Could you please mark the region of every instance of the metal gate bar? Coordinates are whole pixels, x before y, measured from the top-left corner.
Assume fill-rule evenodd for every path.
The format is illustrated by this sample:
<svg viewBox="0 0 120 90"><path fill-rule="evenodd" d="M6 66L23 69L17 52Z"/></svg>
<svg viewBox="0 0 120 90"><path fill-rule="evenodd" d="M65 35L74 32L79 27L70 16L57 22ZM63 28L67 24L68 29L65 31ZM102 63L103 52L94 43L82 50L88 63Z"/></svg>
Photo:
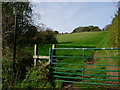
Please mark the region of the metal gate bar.
<svg viewBox="0 0 120 90"><path fill-rule="evenodd" d="M50 72L52 73L49 73L53 75L52 76L51 78L56 81L64 82L79 83L89 84L98 85L103 85L116 86L120 86L119 84L114 84L98 83L90 83L83 80L91 80L106 81L110 81L119 82L120 84L120 80L109 79L105 79L89 78L85 78L84 75L93 76L108 77L120 77L118 74L118 76L116 75L104 75L90 74L86 74L83 72L88 71L93 71L108 72L120 72L120 70L106 70L90 69L85 69L84 66L87 65L102 66L112 66L119 67L120 65L102 65L94 64L96 65L92 64L85 64L84 61L85 63L85 58L117 58L119 59L120 57L86 57L85 54L84 50L120 50L120 48L52 48L48 51L50 51L50 61L49 59L50 65L50 70L51 70ZM82 56L59 56L53 55L53 52L56 50L82 50ZM81 58L82 60L82 64L68 63L63 63L53 62L53 58L58 58L56 57L68 58L72 57L73 58ZM81 69L69 68L57 67L55 66L54 68L54 65L66 65L64 64L68 65L66 64L73 65L81 65L82 67ZM74 73L68 72L54 71L57 70L72 70L70 71L75 70L81 70L82 73ZM60 80L59 79L57 80L56 78L60 78L71 79L78 79L82 80L78 82L76 81L74 81ZM59 76L61 75L81 75L81 77L77 77L63 76ZM54 74L58 74L59 75L54 75Z"/></svg>

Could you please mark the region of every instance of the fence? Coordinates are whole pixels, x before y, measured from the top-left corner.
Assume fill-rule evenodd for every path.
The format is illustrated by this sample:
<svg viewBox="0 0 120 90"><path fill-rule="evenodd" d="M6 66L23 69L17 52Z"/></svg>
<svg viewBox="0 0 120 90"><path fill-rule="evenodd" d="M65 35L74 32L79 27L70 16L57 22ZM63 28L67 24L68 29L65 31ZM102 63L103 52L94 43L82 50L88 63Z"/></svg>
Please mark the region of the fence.
<svg viewBox="0 0 120 90"><path fill-rule="evenodd" d="M87 84L98 85L116 86L120 86L119 84L120 82L120 77L119 73L120 71L118 62L120 61L120 57L116 56L117 55L108 56L105 54L103 54L103 51L111 51L113 53L118 51L116 50L120 50L120 48L54 48L54 47L49 50L50 58L49 60L50 64L50 71L52 83L52 85L54 81L64 82L75 83ZM92 54L91 56L90 53L95 52L99 51L102 51L103 56L95 56ZM92 60L99 62L97 61L98 59L100 63L101 64L93 63L86 63ZM78 55L74 55L80 51L79 53L81 53ZM113 64L112 62L116 62L117 64L118 65ZM103 61L102 64L100 61ZM70 51L71 49L72 51L72 52ZM103 62L105 61L106 63ZM91 52L89 53L87 52ZM70 54L71 52L71 56ZM111 62L111 65L110 63Z"/></svg>
<svg viewBox="0 0 120 90"><path fill-rule="evenodd" d="M33 57L34 61L34 66L36 66L37 61L41 63L40 59L41 60L48 59L49 61L50 57L48 56L39 56L38 53L38 47L35 43L34 48L34 53ZM50 63L46 63L45 66L46 66ZM37 60L38 59L40 60Z"/></svg>

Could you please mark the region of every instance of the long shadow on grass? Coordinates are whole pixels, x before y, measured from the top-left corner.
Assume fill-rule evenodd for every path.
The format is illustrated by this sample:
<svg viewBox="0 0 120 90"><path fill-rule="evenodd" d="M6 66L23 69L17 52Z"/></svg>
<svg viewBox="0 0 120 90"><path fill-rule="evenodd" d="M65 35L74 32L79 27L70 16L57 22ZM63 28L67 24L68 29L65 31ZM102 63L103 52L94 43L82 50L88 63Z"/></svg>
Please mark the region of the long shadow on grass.
<svg viewBox="0 0 120 90"><path fill-rule="evenodd" d="M60 42L62 43L57 43L60 44L69 44L74 42Z"/></svg>
<svg viewBox="0 0 120 90"><path fill-rule="evenodd" d="M96 48L92 46L82 46L70 45L65 45L57 44L56 47L59 48Z"/></svg>

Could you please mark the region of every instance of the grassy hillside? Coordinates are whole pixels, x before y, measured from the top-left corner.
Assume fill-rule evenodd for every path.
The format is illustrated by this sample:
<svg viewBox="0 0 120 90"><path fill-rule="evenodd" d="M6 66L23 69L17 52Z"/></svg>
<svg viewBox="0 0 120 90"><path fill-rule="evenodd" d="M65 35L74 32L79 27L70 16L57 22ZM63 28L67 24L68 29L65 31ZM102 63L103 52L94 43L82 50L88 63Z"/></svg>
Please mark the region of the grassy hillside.
<svg viewBox="0 0 120 90"><path fill-rule="evenodd" d="M104 47L107 45L103 45L106 43L106 38L107 32L105 31L101 32L89 32L75 33L69 34L57 35L58 44L57 45L57 49L58 47L62 48L66 48L68 47L70 48L75 47L73 48L77 47L81 48L79 47ZM52 45L51 44L48 44L44 45L39 45L38 55L49 55L49 47L50 49ZM32 46L28 47L27 45L27 47L33 56L33 54L34 46L30 47Z"/></svg>
<svg viewBox="0 0 120 90"><path fill-rule="evenodd" d="M57 44L58 49L59 47L62 48L79 48L83 47L83 48L87 47L89 48L104 47L105 49L105 46L108 47L106 46L108 45L104 45L108 42L106 40L107 32L85 32L81 33L74 33L70 34L58 35L57 37L59 44ZM58 60L60 60L57 62L65 63L70 61L71 62L78 63L82 63L82 59L80 62L79 58L75 58L71 57L71 56L81 56L82 58L82 50L56 50L56 55ZM93 56L94 54L94 50L85 50L84 52L86 57L90 56ZM85 62L89 60L90 59L85 58ZM66 56L70 56L69 58L67 58L69 57L65 58ZM70 66L68 65L69 66L64 66L66 67ZM78 67L74 66L75 67L77 68ZM59 56L64 56L62 57Z"/></svg>
<svg viewBox="0 0 120 90"><path fill-rule="evenodd" d="M57 47L64 48L82 48L80 47L86 48L88 48L105 47L103 48L107 47L107 43L106 45L107 41L106 40L107 32L84 32L82 33L76 33L70 34L58 35L57 37L59 44L57 44ZM80 64L82 63L82 59L80 60L80 56L81 58L83 55L83 51L81 50L71 50L73 49L67 50L69 49L64 50L60 49L62 50L56 50L56 55L58 60L60 60L57 62L61 63L74 62L74 64L80 63ZM87 57L90 57L94 55L94 50L84 50L84 55ZM81 66L72 66L73 67L77 68L81 68ZM86 58L85 59L84 61L86 62L90 59ZM72 67L70 66L72 65L68 66L70 65L65 66L67 65L62 65L66 67ZM77 57L79 57L79 58L74 58L74 56Z"/></svg>
<svg viewBox="0 0 120 90"><path fill-rule="evenodd" d="M107 32L103 31L105 32L89 32L77 33L67 34L59 35L58 34L57 39L59 43L59 45L67 45L72 46L87 47L98 47L96 46L100 44L99 43L106 37Z"/></svg>
<svg viewBox="0 0 120 90"><path fill-rule="evenodd" d="M81 50L69 50L65 49L67 50L56 50L56 56L57 61L53 61L54 70L53 72L55 76L54 77L59 79L63 79L63 81L65 76L69 77L82 78L81 76L83 73L82 69L83 69L83 65L82 67L83 61L82 56L83 51ZM101 32L87 32L77 33L58 35L57 38L58 41L57 48L80 48L84 47L93 48L105 48L109 47L107 36L108 31L103 31ZM51 87L50 83L48 82L49 78L48 79L49 73L49 72L48 68L44 68L43 69L42 64L37 63L38 66L34 68L31 68L28 72L25 79L22 81L21 82L23 83L18 83L16 87L32 87L45 88ZM95 56L106 56L106 52L102 51L86 50L84 50L84 53L85 57ZM38 55L47 56L49 55L49 48L53 45L49 44L45 44L47 45L39 45ZM93 74L104 75L100 77L96 76L88 76L88 77L100 79L107 79L107 77L103 76L107 74L108 73L97 71L98 72L94 71L95 72L86 72L84 73L86 77L86 74ZM95 64L99 64L103 65L104 64L109 65L107 62L110 60L108 59L102 59L98 58L97 60L96 58ZM103 70L107 68L108 67L102 66L85 66L84 68L87 69L96 69ZM29 51L30 54L33 55L34 47L35 46L26 46L26 51ZM85 87L85 88L89 87L93 87L91 85L73 84L77 87L81 87L81 88ZM97 83L104 83L104 81L89 80L85 80L86 82ZM84 58L84 64L88 63L92 60L90 58ZM63 83L58 83L58 81L56 87L60 87L63 86ZM77 81L75 79L69 78L65 80ZM75 73L79 75L77 75L69 74L71 73ZM45 61L41 63L47 62L49 60L43 60ZM117 56L115 52L112 52L116 55L113 56ZM68 69L59 69L61 68L66 68ZM74 69L72 70L68 68L70 68ZM31 59L33 60L32 57ZM95 87L94 85L93 88ZM116 62L117 64L117 61ZM64 73L61 73L62 72ZM78 80L79 82L79 79ZM5 84L6 86L6 83Z"/></svg>
<svg viewBox="0 0 120 90"><path fill-rule="evenodd" d="M57 37L59 44L57 44L57 48L83 48L81 47L86 48L97 48L108 47L107 38L106 39L107 35L107 32L103 31L104 32L90 32L74 33L70 34L58 35ZM57 53L56 54L60 60L59 56L82 56L82 50L56 50ZM86 57L87 56L91 56L95 53L93 51L95 50L86 50L84 52ZM62 61L66 62L65 60ZM87 61L87 59L84 60ZM80 62L79 60L78 62Z"/></svg>
<svg viewBox="0 0 120 90"><path fill-rule="evenodd" d="M99 48L106 48L110 47L108 40L107 35L108 32L104 31L102 32L90 32L76 33L68 34L58 35L57 37L59 44L57 44L57 47L68 48L73 48L71 47L78 48L84 47L92 48L90 47ZM71 73L81 74L82 76L83 70L82 72L83 67L82 65L83 63L82 58L81 58L83 54L82 50L57 50L57 52L56 57L58 61L54 63L54 70L56 71L52 72L56 75L54 77L61 80L61 79L64 80L64 78L70 78L67 80L72 80L78 77L78 78L82 78L79 76L75 76L71 74L70 76L70 72ZM87 69L108 70L114 67L103 66L106 65L112 65L112 63L107 63L111 60L112 61L114 61L114 65L117 65L117 59L99 58L94 59L92 58L84 58L84 64L91 63L89 64L93 63L93 66L89 65L86 66L85 64L84 68ZM108 51L110 50L84 50L84 56L87 57L104 57L111 56L116 57L116 55L117 55L116 50L112 51L114 50ZM105 81L101 81L101 80L106 79L108 79L109 78L105 76L106 74L108 75L110 74L106 72L96 71L91 72L87 71L89 72L85 72L85 75L89 74L93 74L102 75L100 76L87 76L93 78L93 80L85 80L86 82L93 83L106 83ZM86 85L78 84L79 87L94 87L94 85ZM94 66L94 64L97 64L102 66ZM94 80L94 78L99 79L101 79L99 80ZM113 56L112 52L113 52L116 54ZM105 86L99 86L102 87L107 87ZM108 81L107 83L109 83Z"/></svg>

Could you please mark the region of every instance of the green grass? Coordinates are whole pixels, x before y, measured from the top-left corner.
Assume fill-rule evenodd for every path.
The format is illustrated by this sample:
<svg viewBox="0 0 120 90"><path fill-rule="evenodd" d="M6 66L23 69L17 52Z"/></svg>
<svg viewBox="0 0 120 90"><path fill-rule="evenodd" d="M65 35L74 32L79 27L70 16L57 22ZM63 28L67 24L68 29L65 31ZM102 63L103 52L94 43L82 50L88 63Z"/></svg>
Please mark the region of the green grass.
<svg viewBox="0 0 120 90"><path fill-rule="evenodd" d="M38 55L43 56L49 56L49 48L51 48L52 44L47 44L43 45L38 45ZM30 47L32 46L28 47L29 46L25 47L28 48L30 53L33 55L34 53L34 46Z"/></svg>
<svg viewBox="0 0 120 90"><path fill-rule="evenodd" d="M99 44L103 41L107 34L107 32L84 32L82 33L74 33L70 34L58 35L57 37L59 44L57 44L57 48L80 48L84 47L85 48L89 48L93 47L95 48L99 46L97 45L101 45ZM58 60L60 59L59 63L60 62L63 63L72 62L81 64L82 58L78 58L74 58L74 56L82 56L83 51L81 50L56 50L56 56L73 56L73 57L69 58L70 59L66 58L57 58ZM84 52L85 56L91 56L95 53L93 51L95 50L85 50ZM87 61L87 59L84 60Z"/></svg>
<svg viewBox="0 0 120 90"><path fill-rule="evenodd" d="M57 36L58 44L55 46L58 48L105 48L110 47L109 44L109 42L107 38L107 33L109 32L104 31L102 32L87 32L79 33L67 34L59 35ZM81 76L66 74L68 75L64 74L64 72L71 73L82 74L82 70L78 70L60 69L61 68L66 68L79 69L83 69L82 66L83 65L76 65L79 64L83 64L82 51L83 50L56 50L56 58L58 61L53 63L58 63L53 66L56 67L60 67L56 69L53 70L56 72L63 72L63 74L56 74L60 76L75 77L79 77ZM38 55L49 55L49 48L53 45L49 44L47 45L39 45L39 50ZM84 51L85 57L93 56L95 52L93 51L95 50L86 50ZM96 60L96 64L107 65L107 60L100 58ZM107 73L98 71L92 71L94 72L90 72L87 74L93 74L104 75ZM91 69L96 69L103 70L107 67L103 66L96 66ZM88 82L100 83L104 83L104 81L89 80L85 80L86 82L90 81ZM96 52L99 55L104 56L105 54L105 52L101 50ZM106 77L96 76L92 76L92 78L102 79L106 79ZM86 63L89 59L84 58L84 63ZM89 87L92 85L84 85L84 87ZM31 53L33 53L33 48L30 48ZM82 84L75 84L77 85L81 87L82 87ZM69 57L60 57L62 56L71 56ZM110 53L115 53L115 51L114 51ZM73 57L75 56L81 56L79 57Z"/></svg>
<svg viewBox="0 0 120 90"><path fill-rule="evenodd" d="M55 46L58 48L105 48L110 47L109 44L109 42L107 38L107 33L109 32L104 31L102 32L87 32L79 33L67 34L59 35L57 36L58 42L59 43ZM79 78L82 76L78 75L74 75L69 73L83 74L83 67L82 66L77 64L83 64L83 51L81 50L56 50L56 58L58 61L53 63L57 63L59 64L55 64L54 67L65 68L78 69L82 69L82 70L72 70L66 69L68 70L62 69L55 69L54 72L64 72L61 74L57 74L55 75L63 76ZM42 79L47 71L43 72L43 74L39 74L41 73L41 69L37 68L38 69L37 72L33 69L32 74L30 71L30 73L28 72L29 76L28 74L29 77L26 78L24 84L23 82L23 87L30 87L28 86L35 87L46 87L44 86L50 87L50 83L46 82L48 81L44 82L44 78ZM38 48L38 55L43 56L49 56L49 48L51 48L52 44L47 44L45 45L39 45ZM96 52L97 55L105 56L105 52L103 50L99 50L95 52L94 50L85 50L84 53L85 57L93 56ZM96 64L107 65L107 60L99 58L100 59L96 59ZM93 85L82 84L74 84L79 87L84 88L97 87ZM32 56L34 53L34 46L29 46L31 47L26 46L26 49L23 50L29 50ZM97 71L98 72L95 71L87 73L88 74L93 74L104 75L107 73L103 72ZM96 69L103 70L107 67L103 66L94 66L96 67L92 67L92 69ZM104 81L86 80L84 81L86 82L103 83L104 83ZM117 57L117 52L115 51L110 51L111 56L115 57L116 55ZM106 77L102 77L92 76L92 78L105 79L106 79ZM90 60L86 58L84 59L84 63L85 63ZM112 59L116 62L114 63L118 63L118 60L114 59ZM56 83L59 84L56 86L60 87L61 86L59 82ZM61 56L71 56L69 57L59 57ZM72 82L72 79L68 79L66 80L71 80ZM37 77L39 79L36 81ZM98 87L102 87L102 86L96 86ZM41 85L39 85L39 82L40 82ZM46 62L49 60L45 60ZM5 70L7 70L6 67ZM37 76L38 74L39 76L39 77ZM44 77L47 78L47 77L48 76ZM31 82L33 83L31 84L30 84ZM38 84L35 83L37 83L38 81ZM40 63L39 65L41 65ZM35 81L33 82L31 81ZM43 86L42 84L43 82ZM46 83L48 84L44 84ZM75 56L77 57L74 57ZM78 57L79 56L81 57ZM65 74L66 73L68 74ZM31 85L28 85L29 84ZM31 86L32 85L34 86Z"/></svg>
<svg viewBox="0 0 120 90"><path fill-rule="evenodd" d="M61 45L62 47L62 45L66 46L70 46L70 47L74 46L79 47L95 47L103 40L107 33L108 32L85 32L81 33L76 33L68 34L58 35L57 38L58 41L60 46Z"/></svg>
<svg viewBox="0 0 120 90"><path fill-rule="evenodd" d="M107 32L86 32L88 33L84 32L86 33L76 33L70 34L58 35L57 37L59 44L57 44L57 48L83 48L81 47L88 48L98 48L96 47L100 48L105 47L103 48L107 47L107 42L106 40ZM71 57L57 57L58 61L57 63L59 63L53 66L58 67L60 67L54 70L58 72L63 72L62 76L63 75L70 77L69 76L77 77L79 76L71 75L65 75L64 72L72 73L81 74L83 73L82 70L78 70L60 69L61 68L66 68L79 69L83 69L82 66L83 65L75 65L78 64L83 64L82 51L83 50L57 50L56 53L57 51L56 55L59 56L73 56ZM94 54L94 50L85 50L84 53L85 57L87 57L95 55ZM103 71L102 73L98 71L99 72L92 72L93 75L93 73L96 74L105 74ZM106 67L97 67L94 69L103 69ZM84 63L88 61L89 59L84 58ZM81 56L81 58L74 58L74 56ZM94 82L96 81L90 80L88 81ZM102 61L101 63L103 63Z"/></svg>
<svg viewBox="0 0 120 90"><path fill-rule="evenodd" d="M57 39L58 39L59 44L57 44L57 47L64 48L83 48L81 47L88 48L110 48L110 44L108 40L107 33L108 32L89 32L85 33L78 33L70 34L58 35ZM73 58L75 57L67 58L63 57L63 58L60 57L56 59L58 59L57 65L55 65L56 67L65 68L73 68L70 70L66 70L62 69L62 70L58 68L59 69L55 69L55 71L59 72L63 72L62 76L73 77L79 77L81 76L69 75L70 74L65 75L64 72L71 73L81 74L83 73L82 70L71 70L74 69L82 69L82 66L80 65L74 65L74 64L83 64L82 58ZM57 52L57 56L82 56L82 50L58 50ZM84 52L86 57L91 56L92 56L96 53L98 56L99 57L107 57L105 51L103 50L99 50L95 52L94 50L85 50L85 52ZM104 58L98 58L97 57L95 65L96 64L103 65L108 65L108 60ZM96 71L92 71L87 74L105 75L106 75L106 72ZM106 66L93 66L95 67L91 67L90 69L101 70L105 70L106 68ZM105 83L105 81L97 80L85 80L85 82L96 83ZM107 79L107 77L101 76L94 76L94 75L90 78L103 79ZM110 50L112 51L108 51L111 53L111 57L115 57L116 55L116 50ZM81 87L81 88L83 87L82 84L75 84L77 85ZM85 63L90 59L84 59L84 63ZM91 87L91 85L84 85L84 87ZM104 86L99 85L99 86L96 87L106 87L108 86ZM115 63L117 64L118 59L117 61L116 59ZM62 63L61 65L59 64ZM113 60L115 60L114 58ZM69 64L67 64L68 62ZM71 64L72 64L73 64L72 66Z"/></svg>

